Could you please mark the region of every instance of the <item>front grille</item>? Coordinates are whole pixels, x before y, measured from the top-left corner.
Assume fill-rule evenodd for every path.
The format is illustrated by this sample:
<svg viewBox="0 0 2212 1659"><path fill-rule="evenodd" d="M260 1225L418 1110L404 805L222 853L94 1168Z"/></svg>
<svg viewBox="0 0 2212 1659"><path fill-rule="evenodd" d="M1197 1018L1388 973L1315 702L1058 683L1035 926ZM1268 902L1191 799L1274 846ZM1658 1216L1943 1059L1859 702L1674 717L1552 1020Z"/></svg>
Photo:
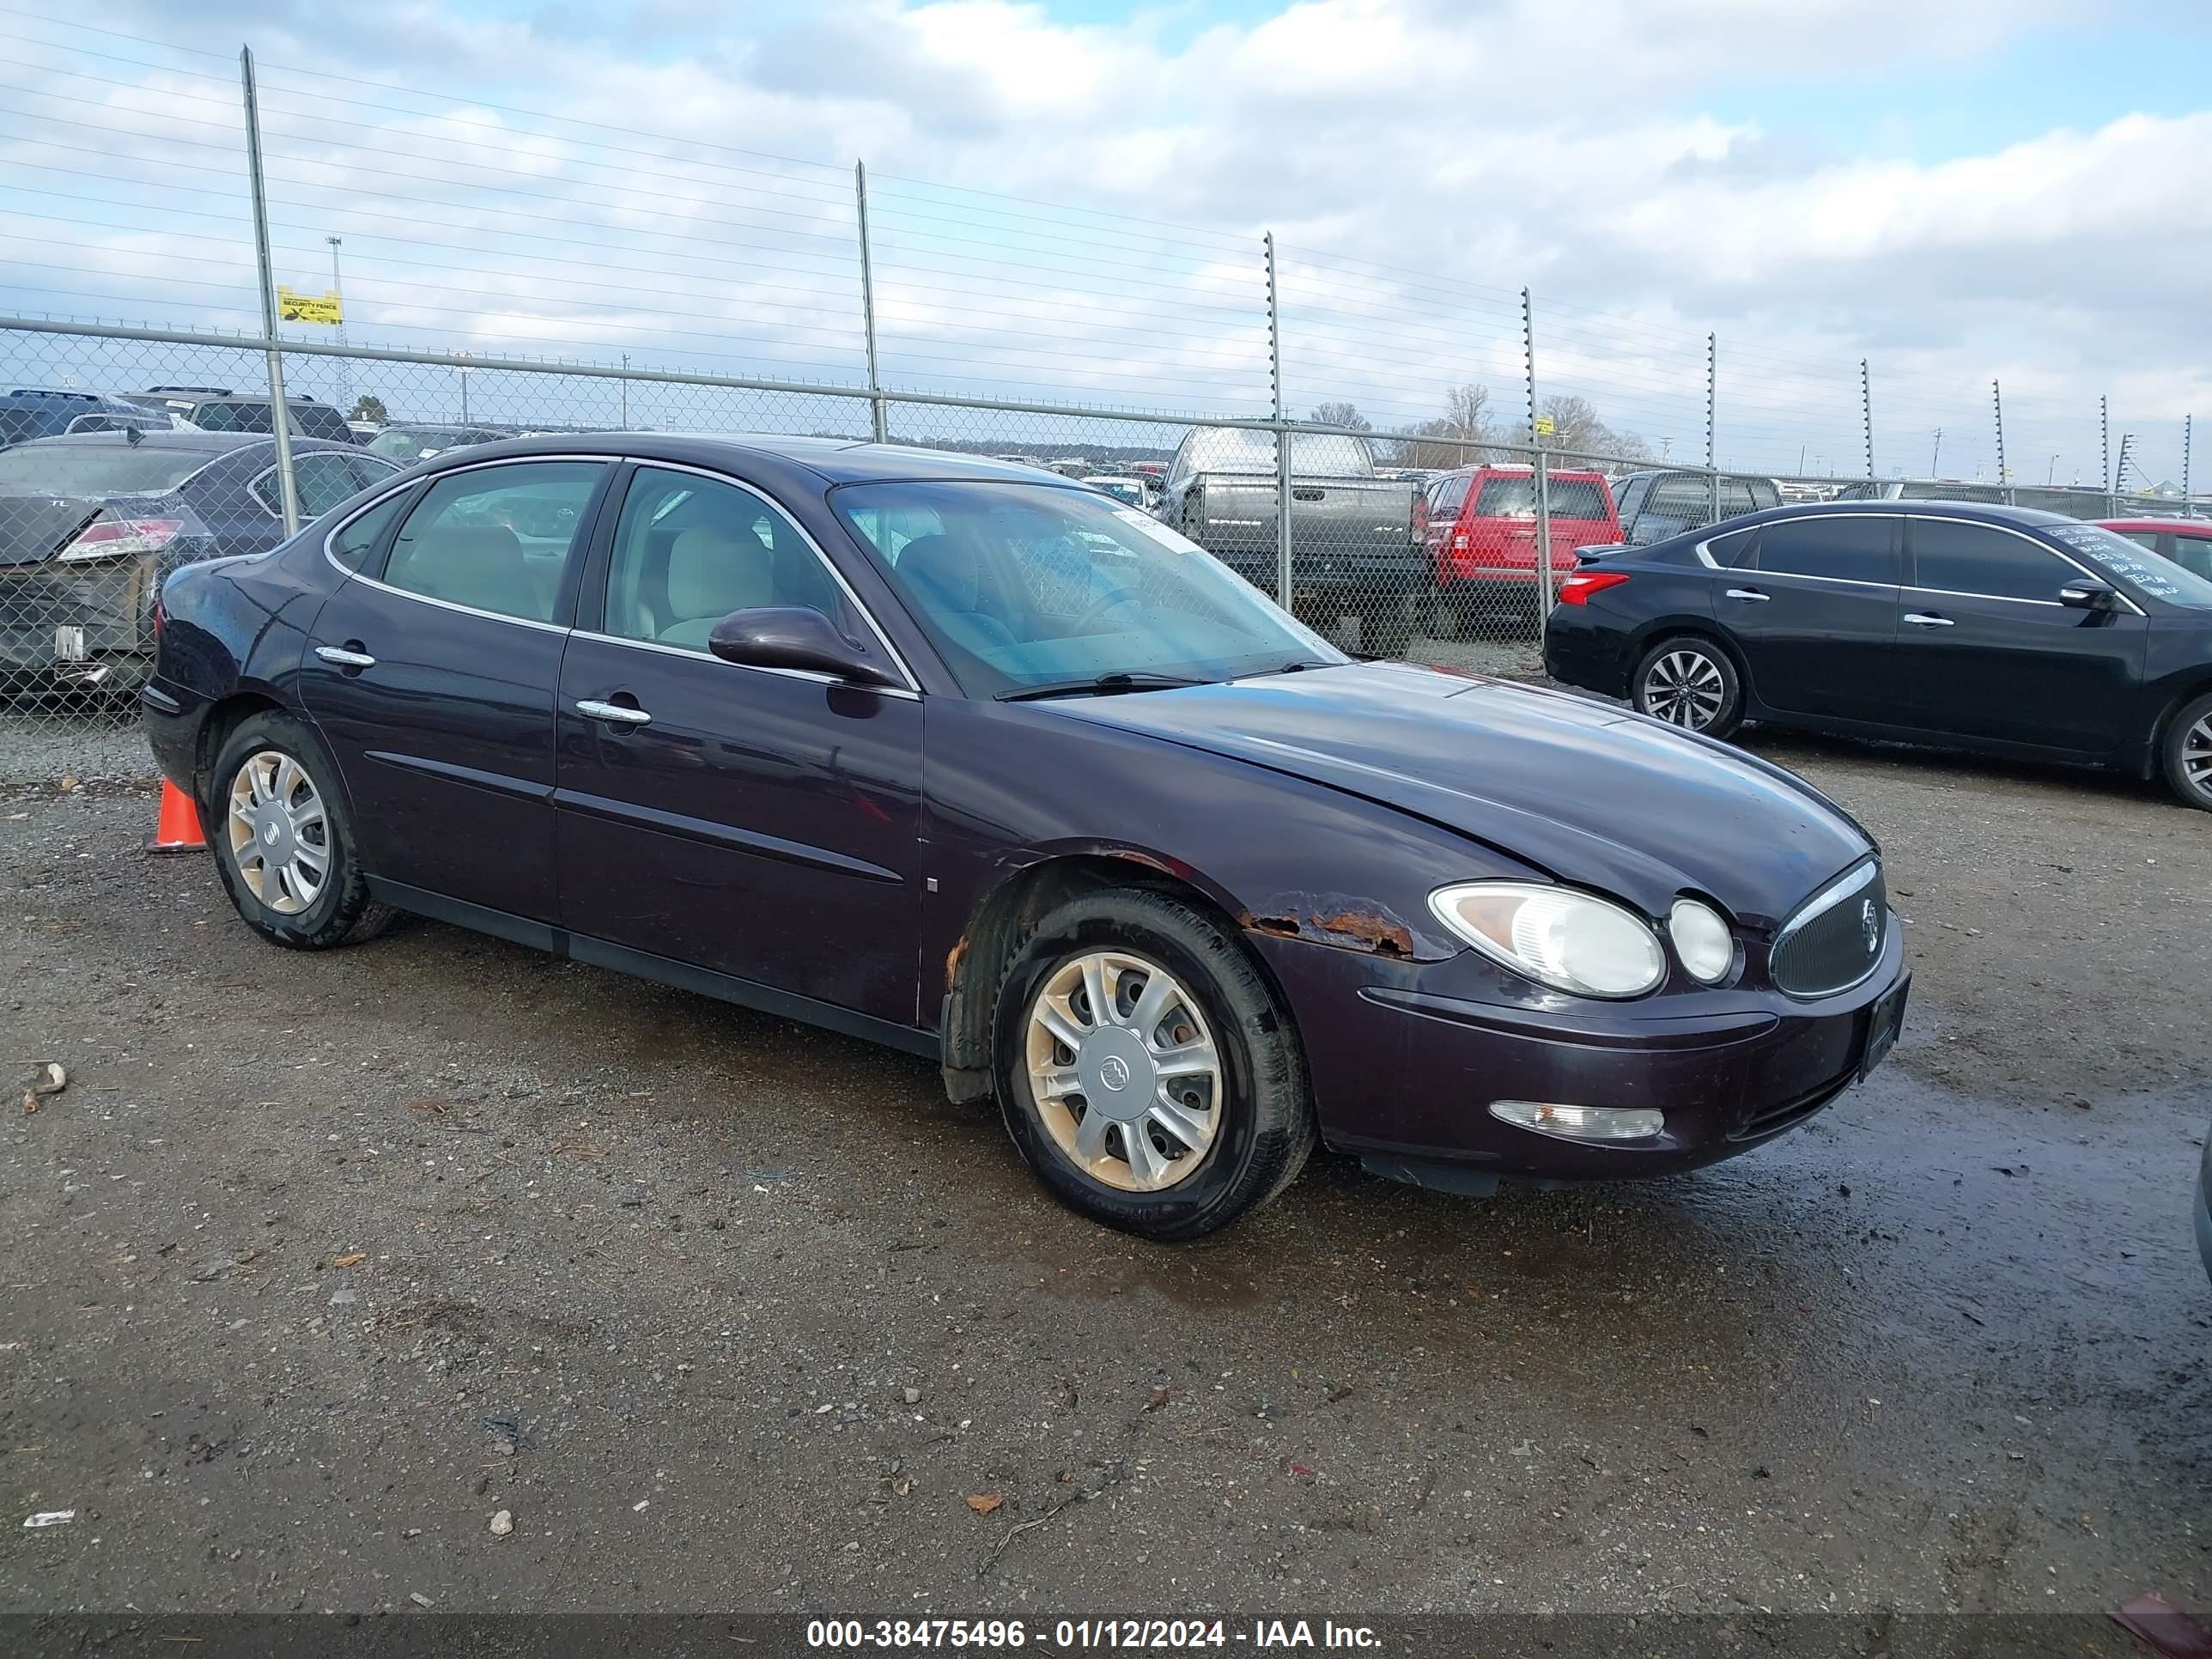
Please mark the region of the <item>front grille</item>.
<svg viewBox="0 0 2212 1659"><path fill-rule="evenodd" d="M1741 1141L1763 1138L1808 1120L1832 1102L1851 1081L1848 1076L1751 1115L1740 1126L1729 1133L1729 1139Z"/></svg>
<svg viewBox="0 0 2212 1659"><path fill-rule="evenodd" d="M1862 981L1873 971L1881 957L1889 920L1885 886L1878 861L1869 860L1814 896L1781 928L1771 954L1770 972L1774 985L1789 995L1803 998L1831 994Z"/></svg>

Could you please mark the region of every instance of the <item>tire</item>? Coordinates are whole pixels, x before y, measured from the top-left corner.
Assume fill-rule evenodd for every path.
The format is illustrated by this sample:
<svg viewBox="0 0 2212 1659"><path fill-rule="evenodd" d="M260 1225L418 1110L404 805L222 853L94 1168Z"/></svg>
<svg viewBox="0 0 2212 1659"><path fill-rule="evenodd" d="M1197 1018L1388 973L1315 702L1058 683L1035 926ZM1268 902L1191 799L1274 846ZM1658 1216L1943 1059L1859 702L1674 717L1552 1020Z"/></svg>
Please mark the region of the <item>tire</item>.
<svg viewBox="0 0 2212 1659"><path fill-rule="evenodd" d="M1137 890L1106 890L1071 901L1042 918L1017 947L999 986L993 1012L994 1073L1003 1119L1018 1150L1041 1182L1070 1208L1109 1226L1159 1243L1192 1240L1225 1225L1278 1195L1299 1173L1316 1139L1304 1067L1291 1022L1240 939L1211 916L1177 898ZM1157 975L1170 982L1152 1017L1152 1042L1129 1021ZM1178 1133L1154 1112L1156 1081L1179 1092ZM1091 985L1102 987L1120 1011L1103 1023L1088 1018ZM1048 1010L1085 1039L1079 1049L1044 1030ZM1189 1069L1157 1079L1150 1056L1163 1050ZM1041 1094L1037 1077L1062 1079L1060 1092Z"/></svg>
<svg viewBox="0 0 2212 1659"><path fill-rule="evenodd" d="M2179 709L2168 722L2160 743L2160 758L2168 785L2185 804L2201 810L2212 811L2212 693L2191 700Z"/></svg>
<svg viewBox="0 0 2212 1659"><path fill-rule="evenodd" d="M1414 633L1416 608L1407 599L1399 598L1364 604L1358 611L1360 627L1361 653L1383 659L1401 659L1411 645Z"/></svg>
<svg viewBox="0 0 2212 1659"><path fill-rule="evenodd" d="M228 735L217 751L204 821L221 879L240 915L265 939L292 949L320 950L363 941L383 931L394 913L369 896L336 765L319 740L301 722L280 713L266 712L249 716ZM310 888L305 878L318 854L323 860L322 878ZM259 854L272 848L276 857L264 861Z"/></svg>
<svg viewBox="0 0 2212 1659"><path fill-rule="evenodd" d="M1732 735L1741 721L1742 692L1739 672L1727 652L1706 637L1681 634L1655 643L1638 663L1631 683L1632 702L1639 713L1721 740Z"/></svg>

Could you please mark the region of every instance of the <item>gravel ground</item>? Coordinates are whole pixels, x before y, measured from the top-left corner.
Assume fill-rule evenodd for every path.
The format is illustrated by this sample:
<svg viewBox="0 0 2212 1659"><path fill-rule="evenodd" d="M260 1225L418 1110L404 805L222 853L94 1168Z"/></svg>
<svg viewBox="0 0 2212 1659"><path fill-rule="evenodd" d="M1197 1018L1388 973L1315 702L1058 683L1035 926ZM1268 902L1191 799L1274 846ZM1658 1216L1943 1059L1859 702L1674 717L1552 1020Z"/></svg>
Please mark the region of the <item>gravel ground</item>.
<svg viewBox="0 0 2212 1659"><path fill-rule="evenodd" d="M991 1116L945 1103L930 1065L425 922L311 960L262 945L232 919L205 859L143 856L154 806L143 788L15 781L0 790L0 1048L14 1068L59 1059L71 1080L0 1137L0 1227L9 1243L0 1349L0 1474L18 1515L73 1508L70 1525L0 1528L0 1609L287 1610L729 1609L957 1613L1608 1610L2100 1610L2142 1590L2212 1605L2212 1304L2186 1216L2209 1099L2212 822L2128 781L1753 735L1751 746L1812 776L1884 840L1917 975L1910 1026L1893 1062L1808 1127L1753 1155L1676 1182L1458 1200L1387 1185L1327 1158L1253 1223L1194 1248L1151 1249L1085 1224L1039 1196Z"/></svg>

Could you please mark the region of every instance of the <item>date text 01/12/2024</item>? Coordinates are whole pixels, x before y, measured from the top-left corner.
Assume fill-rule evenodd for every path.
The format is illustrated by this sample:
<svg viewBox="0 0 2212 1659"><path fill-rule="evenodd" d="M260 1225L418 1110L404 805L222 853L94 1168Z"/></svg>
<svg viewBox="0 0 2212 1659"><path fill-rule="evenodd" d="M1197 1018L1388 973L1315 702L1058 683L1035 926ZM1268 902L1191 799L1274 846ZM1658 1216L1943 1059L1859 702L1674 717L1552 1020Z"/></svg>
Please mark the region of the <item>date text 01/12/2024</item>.
<svg viewBox="0 0 2212 1659"><path fill-rule="evenodd" d="M1377 1649L1384 1644L1372 1627L1304 1620L1260 1619L1245 1628L1231 1628L1224 1620L1060 1620L1050 1623L998 1620L809 1620L805 1635L809 1648L1023 1648L1032 1644L1064 1650L1178 1650L1226 1647L1231 1642L1257 1648Z"/></svg>

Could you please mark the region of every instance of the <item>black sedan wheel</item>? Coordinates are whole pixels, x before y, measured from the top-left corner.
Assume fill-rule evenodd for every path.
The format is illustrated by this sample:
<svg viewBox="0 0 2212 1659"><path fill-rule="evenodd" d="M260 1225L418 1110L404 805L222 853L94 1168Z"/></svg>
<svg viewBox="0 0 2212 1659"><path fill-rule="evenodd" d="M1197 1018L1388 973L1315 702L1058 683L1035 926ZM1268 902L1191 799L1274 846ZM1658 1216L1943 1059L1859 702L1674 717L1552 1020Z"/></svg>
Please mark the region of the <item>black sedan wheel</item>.
<svg viewBox="0 0 2212 1659"><path fill-rule="evenodd" d="M1194 1238L1222 1226L1274 1196L1297 1175L1316 1139L1303 1065L1286 1016L1240 940L1206 915L1172 897L1136 890L1109 890L1075 900L1045 916L1019 947L1000 985L993 1021L998 1098L1010 1133L1036 1176L1060 1199L1082 1213L1123 1231L1163 1242Z"/></svg>
<svg viewBox="0 0 2212 1659"><path fill-rule="evenodd" d="M2212 811L2212 695L2206 695L2184 706L2168 724L2162 745L2164 767L2170 786L2187 805Z"/></svg>
<svg viewBox="0 0 2212 1659"><path fill-rule="evenodd" d="M211 841L222 880L240 915L264 938L293 949L321 949L363 940L381 931L393 913L371 899L355 853L349 818L338 789L336 769L320 742L301 723L281 714L252 715L231 732L222 745L213 772Z"/></svg>
<svg viewBox="0 0 2212 1659"><path fill-rule="evenodd" d="M1646 653L1635 672L1632 696L1638 711L1686 729L1723 739L1732 733L1741 720L1741 695L1739 676L1728 653L1709 641L1692 635L1679 635L1661 641Z"/></svg>

